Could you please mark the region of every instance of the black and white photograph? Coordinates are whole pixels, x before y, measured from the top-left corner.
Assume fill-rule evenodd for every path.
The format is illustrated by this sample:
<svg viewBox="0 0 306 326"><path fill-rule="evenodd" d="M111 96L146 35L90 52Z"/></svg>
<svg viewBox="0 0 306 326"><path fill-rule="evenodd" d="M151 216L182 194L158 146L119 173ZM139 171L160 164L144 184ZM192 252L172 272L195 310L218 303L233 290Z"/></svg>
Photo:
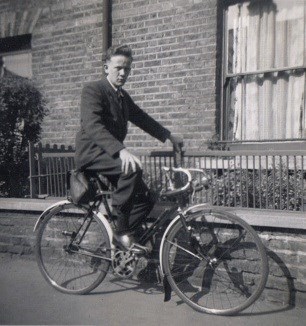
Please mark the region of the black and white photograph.
<svg viewBox="0 0 306 326"><path fill-rule="evenodd" d="M201 325L228 326L303 326L306 316L306 0L0 0L0 325L194 326Z"/></svg>

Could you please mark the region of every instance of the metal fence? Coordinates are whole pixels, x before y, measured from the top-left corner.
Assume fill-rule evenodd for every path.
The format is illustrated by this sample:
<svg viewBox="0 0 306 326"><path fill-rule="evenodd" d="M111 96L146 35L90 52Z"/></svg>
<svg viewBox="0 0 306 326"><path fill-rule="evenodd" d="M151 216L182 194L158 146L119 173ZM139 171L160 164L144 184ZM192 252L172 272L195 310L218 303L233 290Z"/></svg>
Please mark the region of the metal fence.
<svg viewBox="0 0 306 326"><path fill-rule="evenodd" d="M67 195L67 189L66 176L68 171L74 169L74 151L72 147L65 148L64 146L59 147L56 145L43 147L41 143L35 145L32 143L29 144L29 169L30 191L30 198L50 196L55 197L62 197Z"/></svg>
<svg viewBox="0 0 306 326"><path fill-rule="evenodd" d="M208 187L197 195L197 202L207 202L219 206L298 211L306 211L306 170L306 158L304 154L280 151L247 151L206 151L199 153L186 152L180 157L174 156L172 151L158 151L149 153L138 153L143 165L144 177L152 189L160 190L165 183L162 171L162 166L172 166L180 164L186 167L205 169L209 180ZM74 150L70 148L51 146L44 147L40 144L36 145L30 144L29 149L31 197L48 196L61 197L66 196L66 172L74 168Z"/></svg>

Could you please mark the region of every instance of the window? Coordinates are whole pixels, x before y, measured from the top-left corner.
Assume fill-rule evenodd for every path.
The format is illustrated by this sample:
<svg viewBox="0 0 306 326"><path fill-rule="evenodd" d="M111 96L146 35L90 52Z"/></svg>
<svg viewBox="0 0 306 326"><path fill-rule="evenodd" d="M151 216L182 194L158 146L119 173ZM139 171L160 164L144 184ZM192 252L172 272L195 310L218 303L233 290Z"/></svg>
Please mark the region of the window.
<svg viewBox="0 0 306 326"><path fill-rule="evenodd" d="M31 35L27 34L22 36L9 37L0 39L0 58L1 56L0 64L2 63L2 67L0 76L5 75L5 72L12 73L24 77L28 78L32 78L32 55L30 50L31 48Z"/></svg>
<svg viewBox="0 0 306 326"><path fill-rule="evenodd" d="M306 139L305 76L305 22L306 0L270 0L244 1L233 1L225 8L224 21L225 40L224 67L224 110L223 139L229 141L266 141Z"/></svg>

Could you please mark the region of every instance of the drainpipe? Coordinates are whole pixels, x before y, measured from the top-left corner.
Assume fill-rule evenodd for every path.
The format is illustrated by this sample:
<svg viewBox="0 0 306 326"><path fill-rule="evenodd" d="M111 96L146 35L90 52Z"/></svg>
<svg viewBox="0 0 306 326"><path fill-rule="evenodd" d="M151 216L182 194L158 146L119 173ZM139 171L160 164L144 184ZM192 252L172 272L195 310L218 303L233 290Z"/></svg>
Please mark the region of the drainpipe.
<svg viewBox="0 0 306 326"><path fill-rule="evenodd" d="M103 0L103 43L102 47L103 55L103 62L105 53L107 50L112 44L112 19L111 15L112 9L111 0Z"/></svg>

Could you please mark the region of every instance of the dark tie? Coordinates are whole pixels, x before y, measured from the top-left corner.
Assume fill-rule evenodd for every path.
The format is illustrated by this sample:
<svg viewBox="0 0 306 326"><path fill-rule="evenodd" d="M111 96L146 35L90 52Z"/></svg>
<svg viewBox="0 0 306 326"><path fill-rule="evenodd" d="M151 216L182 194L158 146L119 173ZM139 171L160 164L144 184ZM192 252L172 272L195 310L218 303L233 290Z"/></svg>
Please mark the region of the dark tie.
<svg viewBox="0 0 306 326"><path fill-rule="evenodd" d="M117 89L117 93L118 101L122 109L123 96L124 97L123 93L121 88L120 87Z"/></svg>
<svg viewBox="0 0 306 326"><path fill-rule="evenodd" d="M123 119L126 119L126 115L124 103L124 95L121 88L119 87L117 90L117 96L118 100L121 110L121 112Z"/></svg>

